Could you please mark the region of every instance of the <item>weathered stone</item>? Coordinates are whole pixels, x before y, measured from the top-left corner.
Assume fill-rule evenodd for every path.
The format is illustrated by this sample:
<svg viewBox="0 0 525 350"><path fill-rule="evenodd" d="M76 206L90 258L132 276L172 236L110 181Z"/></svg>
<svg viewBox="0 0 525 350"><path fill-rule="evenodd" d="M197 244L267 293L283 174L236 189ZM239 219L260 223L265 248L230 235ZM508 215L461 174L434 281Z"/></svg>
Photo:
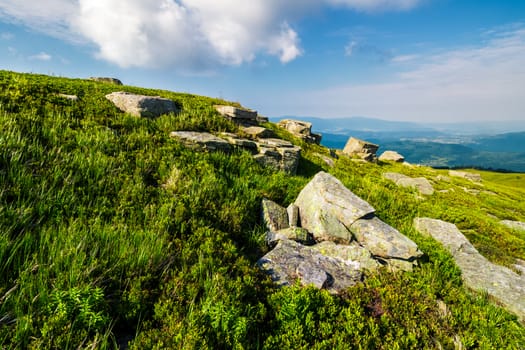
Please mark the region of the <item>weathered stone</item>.
<svg viewBox="0 0 525 350"><path fill-rule="evenodd" d="M99 82L108 83L116 85L123 85L122 81L116 78L106 77L90 77L89 79L93 81Z"/></svg>
<svg viewBox="0 0 525 350"><path fill-rule="evenodd" d="M348 228L358 219L376 211L366 202L354 194L348 189L337 179L331 175L324 172L319 172L303 189L298 196L295 203L299 208L301 227L305 228L313 234L315 239L319 241L324 240L340 240L348 242L352 240L352 236Z"/></svg>
<svg viewBox="0 0 525 350"><path fill-rule="evenodd" d="M262 215L263 221L268 230L271 231L276 232L280 230L285 229L289 227L288 222L288 215L286 209L282 207L276 203L268 199L264 198L262 201Z"/></svg>
<svg viewBox="0 0 525 350"><path fill-rule="evenodd" d="M335 163L334 159L329 156L323 154L317 153L314 154L326 163L325 164L329 166L330 167L334 167L335 165Z"/></svg>
<svg viewBox="0 0 525 350"><path fill-rule="evenodd" d="M322 254L329 257L340 259L349 263L355 264L359 264L357 268L361 270L373 271L381 267L380 263L372 257L370 251L354 242L349 245L338 244L328 241L324 241L312 246L313 249L317 250Z"/></svg>
<svg viewBox="0 0 525 350"><path fill-rule="evenodd" d="M269 129L263 127L255 126L249 126L251 127L246 127L242 128L243 133L254 139L263 138L270 138L275 137L275 135L273 131Z"/></svg>
<svg viewBox="0 0 525 350"><path fill-rule="evenodd" d="M312 125L311 123L297 120L285 119L280 121L277 125L285 129L295 136L301 138L307 142L319 144L321 140L321 135L312 133L311 131Z"/></svg>
<svg viewBox="0 0 525 350"><path fill-rule="evenodd" d="M235 122L242 125L258 125L257 116L257 112L255 111L240 108L232 106L216 105L215 108L220 114L226 118Z"/></svg>
<svg viewBox="0 0 525 350"><path fill-rule="evenodd" d="M283 229L275 232L276 236L282 239L283 237L287 239L296 241L305 245L311 245L315 243L315 242L312 236L306 229L299 227L291 227Z"/></svg>
<svg viewBox="0 0 525 350"><path fill-rule="evenodd" d="M294 241L288 240L281 240L272 251L267 254L258 261L260 268L270 275L273 281L277 284L282 286L287 285L293 285L297 279L304 285L313 285L317 287L326 289L332 293L338 293L358 283L362 278L362 272L358 270L359 264L325 256L317 250L310 247L304 246Z"/></svg>
<svg viewBox="0 0 525 350"><path fill-rule="evenodd" d="M224 137L228 142L231 145L235 148L241 148L246 150L252 153L252 154L256 154L259 152L257 143L251 140L241 138L235 134L229 133L221 133L221 137Z"/></svg>
<svg viewBox="0 0 525 350"><path fill-rule="evenodd" d="M297 227L299 222L299 209L296 205L292 203L287 208L287 209L289 224L290 227Z"/></svg>
<svg viewBox="0 0 525 350"><path fill-rule="evenodd" d="M512 229L517 230L524 230L525 232L525 222L516 221L508 220L501 220L500 223Z"/></svg>
<svg viewBox="0 0 525 350"><path fill-rule="evenodd" d="M481 182L482 180L481 175L476 173L472 173L463 171L450 170L449 173L450 176L459 177L464 178L470 180L474 182Z"/></svg>
<svg viewBox="0 0 525 350"><path fill-rule="evenodd" d="M421 194L426 195L433 195L434 191L433 187L427 179L423 177L413 178L397 173L388 172L383 174L383 177L394 182L401 187L411 187L417 189Z"/></svg>
<svg viewBox="0 0 525 350"><path fill-rule="evenodd" d="M405 158L400 154L397 152L388 150L388 151L383 152L379 157L378 159L381 161L388 161L399 162L403 162Z"/></svg>
<svg viewBox="0 0 525 350"><path fill-rule="evenodd" d="M364 218L356 220L349 228L353 235L359 243L370 251L372 255L387 258L394 258L408 260L420 257L422 254L417 245L411 240L398 231L374 216L370 218Z"/></svg>
<svg viewBox="0 0 525 350"><path fill-rule="evenodd" d="M209 151L209 152L220 151L226 152L230 151L230 145L227 141L223 139L206 132L180 131L170 132L170 137L178 139L181 142L187 147L198 150Z"/></svg>
<svg viewBox="0 0 525 350"><path fill-rule="evenodd" d="M525 322L525 276L520 275L505 267L494 264L489 261L479 253L463 234L459 231L455 225L444 221L426 218L416 218L414 222L416 229L423 233L431 236L442 244L451 253L462 272L462 277L466 286L472 289L480 291L485 291L492 297L504 306L508 310L514 313L520 318L522 322Z"/></svg>
<svg viewBox="0 0 525 350"><path fill-rule="evenodd" d="M343 153L350 156L357 156L364 160L369 161L374 161L376 158L376 153L379 147L378 145L362 140L352 137L350 137L345 146L343 150Z"/></svg>
<svg viewBox="0 0 525 350"><path fill-rule="evenodd" d="M175 113L179 111L178 107L174 101L157 96L150 96L138 95L126 92L114 92L105 96L109 100L119 109L124 112L139 117L157 117L164 114Z"/></svg>
<svg viewBox="0 0 525 350"><path fill-rule="evenodd" d="M78 97L79 96L66 94L60 93L58 94L57 95L57 96L68 100L74 101L78 101Z"/></svg>
<svg viewBox="0 0 525 350"><path fill-rule="evenodd" d="M258 145L261 147L268 148L268 147L273 148L292 148L296 147L291 142L284 140L276 138L266 138L258 141Z"/></svg>
<svg viewBox="0 0 525 350"><path fill-rule="evenodd" d="M257 144L259 150L259 154L255 155L254 159L264 166L268 166L278 170L280 170L293 175L296 173L300 158L301 148L292 144L285 140L269 138L270 139L260 139Z"/></svg>

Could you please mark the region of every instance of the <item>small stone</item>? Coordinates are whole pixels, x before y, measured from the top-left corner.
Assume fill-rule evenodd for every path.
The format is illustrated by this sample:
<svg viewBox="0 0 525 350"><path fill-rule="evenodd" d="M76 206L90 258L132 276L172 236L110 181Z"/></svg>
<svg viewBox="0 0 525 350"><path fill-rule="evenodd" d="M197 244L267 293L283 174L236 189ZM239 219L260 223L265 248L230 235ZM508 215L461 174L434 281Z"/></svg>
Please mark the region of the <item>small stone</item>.
<svg viewBox="0 0 525 350"><path fill-rule="evenodd" d="M385 151L380 155L378 159L381 161L387 161L400 162L400 163L404 162L404 156L394 151Z"/></svg>
<svg viewBox="0 0 525 350"><path fill-rule="evenodd" d="M273 232L277 232L281 230L289 227L288 222L288 215L286 209L282 207L276 203L268 199L264 198L262 201L262 215L263 221L268 230Z"/></svg>

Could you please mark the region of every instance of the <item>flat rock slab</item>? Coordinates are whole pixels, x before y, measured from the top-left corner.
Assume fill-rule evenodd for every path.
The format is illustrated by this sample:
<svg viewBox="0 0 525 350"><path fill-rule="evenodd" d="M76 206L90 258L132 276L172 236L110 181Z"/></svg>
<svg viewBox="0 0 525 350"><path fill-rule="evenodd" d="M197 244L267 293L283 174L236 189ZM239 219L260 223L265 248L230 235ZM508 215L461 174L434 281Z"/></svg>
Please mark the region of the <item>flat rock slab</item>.
<svg viewBox="0 0 525 350"><path fill-rule="evenodd" d="M170 137L178 139L181 142L186 146L193 149L212 152L217 151L222 151L226 152L230 151L230 144L225 140L214 135L210 133L204 132L182 131L176 131L170 133Z"/></svg>
<svg viewBox="0 0 525 350"><path fill-rule="evenodd" d="M473 173L462 171L450 170L449 173L450 176L458 177L467 179L474 182L481 182L482 180L481 175L477 173Z"/></svg>
<svg viewBox="0 0 525 350"><path fill-rule="evenodd" d="M400 154L398 152L387 150L380 155L378 159L381 161L388 161L399 162L403 162L405 158Z"/></svg>
<svg viewBox="0 0 525 350"><path fill-rule="evenodd" d="M382 266L377 260L373 258L369 250L354 242L348 245L338 244L328 241L324 241L310 247L326 256L339 259L345 261L350 264L355 265L357 262L359 265L358 269L361 270L374 271Z"/></svg>
<svg viewBox="0 0 525 350"><path fill-rule="evenodd" d="M269 129L263 127L257 126L249 126L251 127L246 127L242 128L242 131L247 135L252 138L256 139L261 138L271 138L275 137L275 135L273 131Z"/></svg>
<svg viewBox="0 0 525 350"><path fill-rule="evenodd" d="M274 282L280 286L293 285L298 279L303 286L312 285L316 287L325 289L332 293L338 293L354 285L362 280L362 272L358 270L360 264L323 255L317 250L290 240L281 240L274 249L260 259L259 258L258 264L262 270L269 274Z"/></svg>
<svg viewBox="0 0 525 350"><path fill-rule="evenodd" d="M505 267L494 264L489 261L479 253L463 234L459 231L455 225L444 221L426 218L416 218L414 222L416 229L423 233L431 236L442 244L453 256L456 263L462 271L462 277L466 286L472 289L480 291L485 291L492 297L504 306L508 310L516 314L522 322L525 322L525 276L520 275Z"/></svg>
<svg viewBox="0 0 525 350"><path fill-rule="evenodd" d="M111 102L119 109L124 112L139 117L157 117L164 114L173 113L177 113L179 109L176 103L172 100L156 96L152 96L138 95L126 92L114 92L105 96Z"/></svg>
<svg viewBox="0 0 525 350"><path fill-rule="evenodd" d="M313 234L316 240L320 241L325 240L341 240L349 242L352 238L349 228L355 221L367 215L374 213L375 209L369 204L357 196L348 189L335 177L325 172L319 172L303 189L299 194L294 204L299 208L301 226Z"/></svg>
<svg viewBox="0 0 525 350"><path fill-rule="evenodd" d="M216 105L215 108L221 115L235 121L236 120L247 120L257 122L257 117L258 113L255 111L248 110L232 106L224 105Z"/></svg>
<svg viewBox="0 0 525 350"><path fill-rule="evenodd" d="M501 220L500 223L512 229L517 230L521 230L525 231L525 222L516 221L508 220Z"/></svg>
<svg viewBox="0 0 525 350"><path fill-rule="evenodd" d="M411 240L392 227L382 221L376 217L360 219L354 222L349 228L358 242L365 247L375 256L386 258L391 258L408 260L422 256L422 252L419 250L417 245Z"/></svg>
<svg viewBox="0 0 525 350"><path fill-rule="evenodd" d="M420 194L427 195L431 195L434 193L434 189L430 182L424 177L412 178L402 174L389 172L383 174L383 177L394 182L397 186L404 187L414 188L418 190Z"/></svg>

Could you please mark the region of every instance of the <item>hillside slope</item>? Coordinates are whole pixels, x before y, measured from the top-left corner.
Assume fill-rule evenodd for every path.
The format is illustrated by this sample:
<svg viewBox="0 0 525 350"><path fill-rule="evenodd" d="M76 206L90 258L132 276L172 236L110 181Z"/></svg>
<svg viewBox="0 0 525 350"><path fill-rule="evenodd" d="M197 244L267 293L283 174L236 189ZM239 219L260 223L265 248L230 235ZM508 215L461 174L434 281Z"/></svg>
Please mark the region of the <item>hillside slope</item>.
<svg viewBox="0 0 525 350"><path fill-rule="evenodd" d="M246 150L229 154L194 152L168 136L176 130L199 130L240 133L238 126L220 116L212 106L229 102L205 97L96 82L0 71L0 348L65 348L306 349L393 349L452 348L462 346L471 349L525 349L525 327L512 315L492 303L488 296L464 289L460 273L449 254L436 242L415 232L412 222L416 216L426 216L455 223L490 261L510 266L518 259L525 259L525 232L508 229L498 222L504 219L525 221L524 187L520 175L510 183L494 174L484 171L482 186L463 179L438 177L446 172L424 167L362 163L341 156L331 168L322 159L330 153L325 147L304 143L268 122L277 135L303 147L297 175L290 176L259 165ZM379 217L415 241L426 255L414 272L378 273L336 297L321 289L296 287L277 288L255 263L267 250L260 218L261 200L265 197L287 207L311 178L320 170L328 171L375 208ZM137 118L119 111L103 96L116 90L166 97L180 105L181 112L152 119ZM431 179L437 192L423 200L413 190L400 188L381 176L388 170ZM68 99L58 94L77 95L79 100Z"/></svg>

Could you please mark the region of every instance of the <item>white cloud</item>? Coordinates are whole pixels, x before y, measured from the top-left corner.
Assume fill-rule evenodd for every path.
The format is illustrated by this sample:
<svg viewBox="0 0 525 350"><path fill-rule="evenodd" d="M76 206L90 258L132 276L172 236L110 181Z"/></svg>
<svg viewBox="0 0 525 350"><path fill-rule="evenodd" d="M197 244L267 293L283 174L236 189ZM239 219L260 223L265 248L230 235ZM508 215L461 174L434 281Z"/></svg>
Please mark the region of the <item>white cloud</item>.
<svg viewBox="0 0 525 350"><path fill-rule="evenodd" d="M510 31L496 32L483 45L447 51L427 56L420 54L393 57L393 68L400 69L394 76L374 84L349 84L310 92L300 97L302 111L296 110L295 113L329 117L362 115L387 119L400 120L451 122L459 121L506 120L524 120L525 113L525 28ZM307 101L324 101L321 106Z"/></svg>
<svg viewBox="0 0 525 350"><path fill-rule="evenodd" d="M14 38L14 34L13 34L9 32L4 32L0 34L0 38L3 40L7 40L5 41L12 40Z"/></svg>
<svg viewBox="0 0 525 350"><path fill-rule="evenodd" d="M30 56L29 57L30 61L31 60L48 61L52 59L52 56L45 52L40 52L40 53Z"/></svg>
<svg viewBox="0 0 525 350"><path fill-rule="evenodd" d="M123 67L155 67L170 66L195 69L217 65L237 65L254 60L257 55L266 54L276 56L284 63L290 62L302 54L299 35L290 23L310 11L326 6L337 6L363 11L408 10L423 0L221 0L43 0L36 2L13 0L3 0L0 4L0 18L22 23L33 28L62 39L78 42L85 39L97 47L97 57L117 64Z"/></svg>
<svg viewBox="0 0 525 350"><path fill-rule="evenodd" d="M346 45L345 48L345 55L350 57L351 56L353 55L356 48L358 44L356 41L352 41Z"/></svg>

